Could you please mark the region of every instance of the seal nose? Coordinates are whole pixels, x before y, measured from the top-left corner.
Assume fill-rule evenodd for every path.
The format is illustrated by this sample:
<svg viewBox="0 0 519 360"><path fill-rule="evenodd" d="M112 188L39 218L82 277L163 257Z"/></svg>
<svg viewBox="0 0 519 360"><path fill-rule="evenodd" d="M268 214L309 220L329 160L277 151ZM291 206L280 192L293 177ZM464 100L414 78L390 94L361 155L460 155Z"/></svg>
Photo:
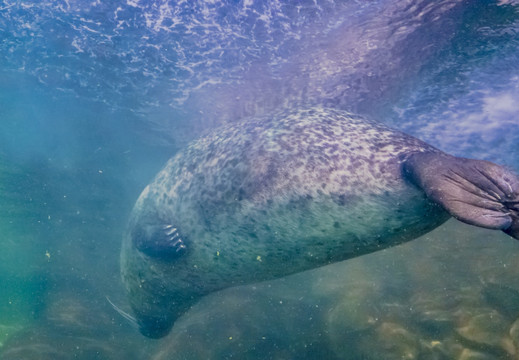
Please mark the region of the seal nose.
<svg viewBox="0 0 519 360"><path fill-rule="evenodd" d="M170 331L173 325L174 321L171 319L164 317L145 317L139 316L138 320L139 328L140 333L148 338L157 339L161 338L167 335Z"/></svg>

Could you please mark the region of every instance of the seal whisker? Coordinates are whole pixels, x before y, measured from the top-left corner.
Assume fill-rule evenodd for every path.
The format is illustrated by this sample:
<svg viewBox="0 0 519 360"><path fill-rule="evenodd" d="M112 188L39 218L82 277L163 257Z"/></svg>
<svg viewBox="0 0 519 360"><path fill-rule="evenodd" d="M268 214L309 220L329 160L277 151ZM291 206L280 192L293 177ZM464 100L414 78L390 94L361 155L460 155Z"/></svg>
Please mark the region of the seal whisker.
<svg viewBox="0 0 519 360"><path fill-rule="evenodd" d="M108 296L105 296L106 299L115 311L130 323L131 326L137 329L139 328L139 325L135 317L134 317L128 313L121 309L110 300Z"/></svg>

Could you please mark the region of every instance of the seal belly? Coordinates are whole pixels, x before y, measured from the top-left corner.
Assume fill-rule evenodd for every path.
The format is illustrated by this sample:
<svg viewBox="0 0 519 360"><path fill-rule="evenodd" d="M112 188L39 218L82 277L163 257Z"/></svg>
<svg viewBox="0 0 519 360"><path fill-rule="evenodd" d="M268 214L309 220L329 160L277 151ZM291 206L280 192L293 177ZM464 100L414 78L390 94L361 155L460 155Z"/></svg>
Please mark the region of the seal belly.
<svg viewBox="0 0 519 360"><path fill-rule="evenodd" d="M442 208L427 200L423 193L409 184L402 182L401 189L383 194L366 194L359 196L321 194L313 197L272 198L269 202L259 203L243 200L241 205L222 206L208 219L198 207L182 213L195 224L205 224L204 228L193 229L192 233L197 239L190 250L189 262L197 265L195 270L189 268L188 273L203 271L206 284L213 284L209 292L228 286L228 282L237 285L275 278L358 256L399 244L432 230L450 217Z"/></svg>

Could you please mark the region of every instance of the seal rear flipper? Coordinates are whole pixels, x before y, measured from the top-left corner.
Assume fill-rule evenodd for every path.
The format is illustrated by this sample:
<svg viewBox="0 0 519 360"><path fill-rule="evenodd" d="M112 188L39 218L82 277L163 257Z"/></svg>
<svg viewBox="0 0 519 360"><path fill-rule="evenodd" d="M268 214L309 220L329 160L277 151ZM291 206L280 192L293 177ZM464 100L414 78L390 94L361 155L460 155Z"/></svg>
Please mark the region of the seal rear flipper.
<svg viewBox="0 0 519 360"><path fill-rule="evenodd" d="M514 238L519 239L519 176L502 167L487 161L462 158L452 156L438 152L413 153L404 161L403 168L405 176L422 189L431 200L439 204L455 218L469 224L492 229L502 230Z"/></svg>

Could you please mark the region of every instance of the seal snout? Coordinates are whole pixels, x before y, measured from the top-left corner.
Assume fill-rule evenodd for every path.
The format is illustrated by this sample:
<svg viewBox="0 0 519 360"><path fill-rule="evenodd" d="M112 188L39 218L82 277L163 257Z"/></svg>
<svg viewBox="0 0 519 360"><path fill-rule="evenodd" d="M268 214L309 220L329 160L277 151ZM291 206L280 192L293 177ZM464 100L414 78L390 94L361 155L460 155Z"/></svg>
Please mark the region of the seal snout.
<svg viewBox="0 0 519 360"><path fill-rule="evenodd" d="M141 334L149 338L158 339L163 337L168 334L172 327L174 322L171 318L164 316L157 317L145 316L140 315L138 318L139 330Z"/></svg>
<svg viewBox="0 0 519 360"><path fill-rule="evenodd" d="M148 338L158 339L167 335L171 330L177 320L190 309L190 307L200 299L201 295L189 291L189 289L180 290L176 293L162 294L149 294L154 297L143 298L141 303L133 303L132 307L138 327L140 333Z"/></svg>

